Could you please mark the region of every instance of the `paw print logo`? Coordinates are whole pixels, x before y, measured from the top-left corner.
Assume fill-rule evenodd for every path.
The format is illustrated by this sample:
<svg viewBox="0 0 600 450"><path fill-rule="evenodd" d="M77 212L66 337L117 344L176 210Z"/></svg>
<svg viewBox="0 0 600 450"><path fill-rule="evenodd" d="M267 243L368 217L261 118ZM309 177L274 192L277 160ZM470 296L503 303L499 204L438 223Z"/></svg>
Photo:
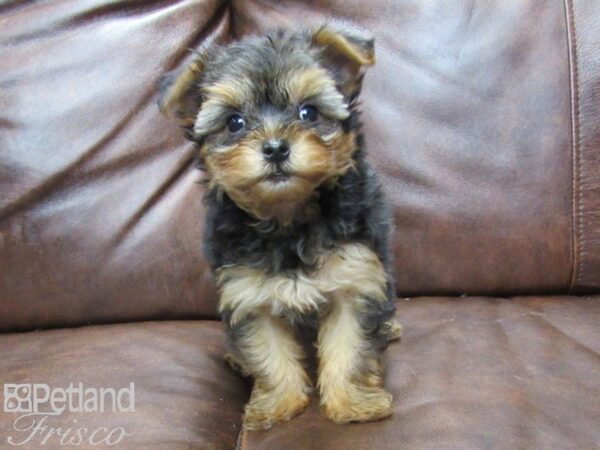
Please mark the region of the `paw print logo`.
<svg viewBox="0 0 600 450"><path fill-rule="evenodd" d="M19 412L20 413L27 413L32 412L32 390L30 384L4 384L4 412L9 413Z"/></svg>

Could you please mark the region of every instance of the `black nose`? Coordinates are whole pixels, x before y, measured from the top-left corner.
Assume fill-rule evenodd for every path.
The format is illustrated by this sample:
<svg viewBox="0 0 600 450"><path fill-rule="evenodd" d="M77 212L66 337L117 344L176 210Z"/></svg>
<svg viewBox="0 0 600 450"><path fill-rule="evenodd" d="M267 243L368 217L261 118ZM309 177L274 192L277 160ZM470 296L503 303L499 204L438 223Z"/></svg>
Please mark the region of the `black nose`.
<svg viewBox="0 0 600 450"><path fill-rule="evenodd" d="M266 159L270 162L277 163L281 163L288 159L290 152L289 144L285 140L279 139L272 139L263 143L263 153Z"/></svg>

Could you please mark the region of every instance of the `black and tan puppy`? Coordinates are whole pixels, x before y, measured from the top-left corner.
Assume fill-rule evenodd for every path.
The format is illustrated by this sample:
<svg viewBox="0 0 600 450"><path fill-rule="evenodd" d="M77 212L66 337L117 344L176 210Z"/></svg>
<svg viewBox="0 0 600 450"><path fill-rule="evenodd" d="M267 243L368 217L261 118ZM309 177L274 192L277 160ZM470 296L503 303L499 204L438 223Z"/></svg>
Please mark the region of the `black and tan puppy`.
<svg viewBox="0 0 600 450"><path fill-rule="evenodd" d="M392 396L383 389L381 352L389 339L399 335L399 326L392 321L394 298L389 247L390 217L378 180L366 161L356 105L365 68L375 63L373 41L322 27L312 32L278 31L206 51L181 70L166 77L161 88L160 109L178 121L188 136L198 144L200 165L205 172L207 213L203 252L213 268L220 294L220 310L230 335L231 361L254 379L254 387L245 411L245 426L250 429L267 428L277 421L289 419L307 407L311 383L303 364L304 350L294 334L298 326L317 323L318 385L323 412L335 422L368 421L391 415Z"/></svg>

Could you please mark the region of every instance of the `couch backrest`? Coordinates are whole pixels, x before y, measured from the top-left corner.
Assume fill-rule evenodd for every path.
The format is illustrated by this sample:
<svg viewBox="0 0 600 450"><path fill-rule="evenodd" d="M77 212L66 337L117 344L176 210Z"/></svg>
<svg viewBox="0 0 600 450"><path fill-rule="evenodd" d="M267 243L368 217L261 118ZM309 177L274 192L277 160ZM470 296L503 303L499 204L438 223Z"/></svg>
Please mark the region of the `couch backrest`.
<svg viewBox="0 0 600 450"><path fill-rule="evenodd" d="M202 216L200 174L193 169L193 148L156 109L155 85L163 73L182 64L190 49L278 26L313 25L328 21L343 27L370 30L376 37L377 65L367 74L362 99L369 157L379 171L395 210L395 249L399 295L450 293L495 294L597 290L600 286L600 44L600 9L593 0L557 1L524 0L483 2L398 0L310 2L296 1L243 1L105 2L99 1L9 2L0 7L0 324L2 330L116 321L215 316L215 290L200 251Z"/></svg>

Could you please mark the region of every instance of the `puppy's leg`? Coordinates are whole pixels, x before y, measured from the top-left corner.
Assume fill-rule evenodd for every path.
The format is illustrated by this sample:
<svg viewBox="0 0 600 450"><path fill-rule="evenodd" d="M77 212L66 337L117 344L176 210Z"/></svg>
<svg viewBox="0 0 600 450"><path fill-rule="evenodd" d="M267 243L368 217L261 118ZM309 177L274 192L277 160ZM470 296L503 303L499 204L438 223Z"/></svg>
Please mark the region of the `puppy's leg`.
<svg viewBox="0 0 600 450"><path fill-rule="evenodd" d="M392 396L383 389L383 369L380 359L379 352L365 335L360 323L360 307L353 302L339 297L334 300L331 312L321 323L318 336L319 374L319 388L325 415L335 422L342 423L353 421L365 421L376 420L391 415Z"/></svg>
<svg viewBox="0 0 600 450"><path fill-rule="evenodd" d="M294 340L293 332L286 321L267 312L260 311L232 329L234 350L239 356L245 371L254 378L254 385L250 399L245 408L244 426L248 429L265 429L270 427L276 422L289 419L302 411L308 405L310 388L309 380L302 364L304 355L302 346Z"/></svg>
<svg viewBox="0 0 600 450"><path fill-rule="evenodd" d="M228 326L230 334L231 353L227 358L232 366L246 375L253 376L254 385L250 400L245 409L245 426L249 429L268 428L278 421L287 420L300 412L307 406L310 389L310 381L303 367L304 349L295 339L292 328L287 321L273 313L273 300L300 303L302 299L310 306L316 290L299 289L292 278L267 276L262 271L240 266L220 269L217 279L220 292L220 310L224 321Z"/></svg>
<svg viewBox="0 0 600 450"><path fill-rule="evenodd" d="M387 276L377 256L368 248L359 244L349 244L328 259L320 274L320 280L331 289L331 310L321 321L318 335L319 377L319 390L325 415L337 423L377 420L392 414L392 396L383 389L383 368L381 353L390 337L395 337L399 330L394 326L391 318L394 307L393 299L386 294Z"/></svg>

